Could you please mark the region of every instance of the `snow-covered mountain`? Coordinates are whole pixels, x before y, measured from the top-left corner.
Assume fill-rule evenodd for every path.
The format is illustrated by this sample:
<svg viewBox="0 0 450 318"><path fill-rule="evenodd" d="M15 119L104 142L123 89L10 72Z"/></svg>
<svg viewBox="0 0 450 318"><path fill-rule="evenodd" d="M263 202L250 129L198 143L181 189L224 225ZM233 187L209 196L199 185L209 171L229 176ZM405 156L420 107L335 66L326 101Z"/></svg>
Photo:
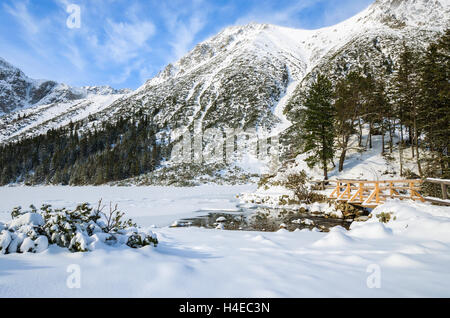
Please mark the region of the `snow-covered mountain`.
<svg viewBox="0 0 450 318"><path fill-rule="evenodd" d="M34 80L25 75L21 70L0 58L0 142L6 142L15 138L31 136L44 133L49 129L66 125L70 123L85 119L96 113L131 91L127 89L115 89L108 86L88 86L76 88L65 84L52 81L40 80Z"/></svg>
<svg viewBox="0 0 450 318"><path fill-rule="evenodd" d="M41 91L46 92L45 87L50 86L49 93L39 95L31 101L35 101L42 95L37 106L30 108L24 113L25 119L16 112L0 119L0 142L9 142L26 134L31 135L45 132L49 127L63 125L71 121L80 121L80 125L90 125L132 114L150 114L161 131L171 132L178 127L192 127L201 123L202 128L237 128L262 127L277 133L290 126L283 114L285 107L294 108L298 105L298 97L302 89L318 70L334 78L343 75L356 66L366 66L381 77L395 63L395 59L404 42L412 47L423 48L441 32L450 26L450 0L377 0L364 11L337 25L316 30L301 30L265 24L255 24L228 27L215 36L199 44L190 52L174 64L170 64L154 78L132 93L115 95L111 92L102 97L70 101L69 97L61 103L51 99L61 86L56 84L44 86ZM13 100L30 101L31 94L18 79L18 89L11 89L7 98ZM53 104L44 106L45 97ZM86 93L92 92L92 88L84 88ZM18 78L23 78L22 74L16 72Z"/></svg>
<svg viewBox="0 0 450 318"><path fill-rule="evenodd" d="M34 80L25 75L22 71L5 60L0 57L0 116L11 112L35 106L73 101L85 98L89 95L106 95L123 94L128 92L128 90L116 90L108 86L75 88L64 84L46 80Z"/></svg>
<svg viewBox="0 0 450 318"><path fill-rule="evenodd" d="M377 0L367 9L355 16L337 25L315 31L313 38L320 42L326 44L326 52L318 61L311 61L310 70L293 93L288 106L295 108L299 103L298 97L301 91L318 71L326 74L333 80L343 76L356 67L366 67L377 76L388 77L404 43L414 49L423 49L432 41L436 39L439 33L450 27L450 0Z"/></svg>
<svg viewBox="0 0 450 318"><path fill-rule="evenodd" d="M99 113L99 118L110 118L111 114L128 114L131 107L154 115L154 119L162 128L170 130L180 126L193 127L194 121L201 122L203 128L246 127L262 127L279 132L289 126L282 114L286 105L298 104L298 96L304 86L318 70L328 74L333 79L348 72L355 66L367 66L377 75L385 74L387 68L392 66L404 42L415 48L423 48L450 24L449 0L378 0L361 13L337 25L317 30L300 30L264 24L252 24L227 28L214 37L199 44L190 52L176 63L168 65L161 73L146 83L127 99L114 103L107 109Z"/></svg>
<svg viewBox="0 0 450 318"><path fill-rule="evenodd" d="M162 127L185 126L191 125L194 119L202 121L204 127L220 127L225 123L231 126L263 126L271 129L281 121L276 110L282 97L288 103L292 96L283 96L288 91L295 97L295 89L288 90L289 85L296 87L318 69L337 77L354 66L368 64L376 73L383 64L392 64L404 41L415 47L424 47L450 24L449 0L378 0L363 12L337 25L317 30L299 30L271 25L255 24L229 27L214 37L198 45L178 62L169 65L157 76L150 80L125 101L113 104L103 116L110 115L112 109L117 114L128 112L130 105L141 108L147 112L155 114L155 119Z"/></svg>

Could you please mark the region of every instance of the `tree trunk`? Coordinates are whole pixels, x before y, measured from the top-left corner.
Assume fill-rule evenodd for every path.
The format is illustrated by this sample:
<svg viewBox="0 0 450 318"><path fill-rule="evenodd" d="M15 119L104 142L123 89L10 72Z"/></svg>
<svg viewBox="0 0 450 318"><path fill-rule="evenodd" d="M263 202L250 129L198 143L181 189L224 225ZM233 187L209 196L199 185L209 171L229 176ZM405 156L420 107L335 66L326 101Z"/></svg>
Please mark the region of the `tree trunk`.
<svg viewBox="0 0 450 318"><path fill-rule="evenodd" d="M418 170L420 177L423 177L422 167L421 167L419 151L418 133L417 126L417 121L415 116L414 121L414 140L416 152L416 158L417 162Z"/></svg>
<svg viewBox="0 0 450 318"><path fill-rule="evenodd" d="M409 142L411 146L412 159L414 159L415 155L414 142L414 136L413 138L414 133L412 127L409 127ZM415 121L415 118L414 119Z"/></svg>
<svg viewBox="0 0 450 318"><path fill-rule="evenodd" d="M393 152L393 139L392 124L390 120L389 122L389 144L390 154L394 153Z"/></svg>
<svg viewBox="0 0 450 318"><path fill-rule="evenodd" d="M445 170L445 165L443 155L442 153L439 153L439 158L441 170L441 176L444 176Z"/></svg>
<svg viewBox="0 0 450 318"><path fill-rule="evenodd" d="M399 148L400 166L400 176L403 177L403 126L404 125L400 124L400 139Z"/></svg>
<svg viewBox="0 0 450 318"><path fill-rule="evenodd" d="M362 125L360 117L358 120L359 130L359 141L358 146L361 147L362 147Z"/></svg>
<svg viewBox="0 0 450 318"><path fill-rule="evenodd" d="M325 155L323 155L323 168L324 176L324 180L328 180L328 173L327 166L327 162L325 158Z"/></svg>
<svg viewBox="0 0 450 318"><path fill-rule="evenodd" d="M322 158L323 168L324 176L324 180L328 180L327 162L326 157L326 142L324 134L323 133L322 140L323 144L322 145Z"/></svg>
<svg viewBox="0 0 450 318"><path fill-rule="evenodd" d="M372 149L372 134L373 124L374 123L370 122L369 127L369 138L368 136L369 140L368 141L369 145L369 149Z"/></svg>
<svg viewBox="0 0 450 318"><path fill-rule="evenodd" d="M344 165L346 154L347 149L343 149L340 156L339 163L339 172L342 172L344 168Z"/></svg>
<svg viewBox="0 0 450 318"><path fill-rule="evenodd" d="M342 172L344 168L344 164L347 150L348 146L348 141L349 143L350 136L345 136L343 139L342 150L339 161L339 172Z"/></svg>

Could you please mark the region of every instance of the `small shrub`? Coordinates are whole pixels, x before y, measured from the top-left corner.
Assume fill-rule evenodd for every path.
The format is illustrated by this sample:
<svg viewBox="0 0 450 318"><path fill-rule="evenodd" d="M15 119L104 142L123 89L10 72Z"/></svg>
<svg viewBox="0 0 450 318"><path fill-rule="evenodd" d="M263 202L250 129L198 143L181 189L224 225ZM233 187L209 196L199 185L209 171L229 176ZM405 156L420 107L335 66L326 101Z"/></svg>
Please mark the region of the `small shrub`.
<svg viewBox="0 0 450 318"><path fill-rule="evenodd" d="M391 154L389 152L385 152L383 155L383 156L386 161L391 163L395 161L395 157Z"/></svg>
<svg viewBox="0 0 450 318"><path fill-rule="evenodd" d="M383 212L381 213L376 215L376 216L379 220L379 222L384 223L389 223L393 214L392 212L388 212L388 213ZM396 217L394 217L394 220L396 220Z"/></svg>
<svg viewBox="0 0 450 318"><path fill-rule="evenodd" d="M311 186L309 183L309 179L305 171L301 171L300 173L296 174L292 174L288 176L284 184L285 187L293 191L296 196L300 202L308 203L309 204L315 202L322 202L326 200L325 196L316 193L311 190Z"/></svg>
<svg viewBox="0 0 450 318"><path fill-rule="evenodd" d="M267 185L269 183L270 179L274 177L276 175L262 175L258 183L258 188L262 188L260 187Z"/></svg>
<svg viewBox="0 0 450 318"><path fill-rule="evenodd" d="M420 176L410 169L405 169L403 172L403 176L407 179L420 179Z"/></svg>
<svg viewBox="0 0 450 318"><path fill-rule="evenodd" d="M133 248L138 248L153 244L156 248L158 242L156 237L150 230L146 233L138 230L137 225L133 223L131 219L123 220L124 213L118 210L117 204L114 208L110 203L108 212L103 212L104 208L100 201L98 206L95 210L87 203L80 204L74 210L60 209L54 209L49 205L43 205L39 212L34 206L30 206L31 212L22 212L21 207L15 208L11 211L12 221L7 225L0 223L0 252L4 254L19 252L40 252L46 249L50 243L68 249L72 252L86 252L92 250L99 242L112 246L125 244Z"/></svg>

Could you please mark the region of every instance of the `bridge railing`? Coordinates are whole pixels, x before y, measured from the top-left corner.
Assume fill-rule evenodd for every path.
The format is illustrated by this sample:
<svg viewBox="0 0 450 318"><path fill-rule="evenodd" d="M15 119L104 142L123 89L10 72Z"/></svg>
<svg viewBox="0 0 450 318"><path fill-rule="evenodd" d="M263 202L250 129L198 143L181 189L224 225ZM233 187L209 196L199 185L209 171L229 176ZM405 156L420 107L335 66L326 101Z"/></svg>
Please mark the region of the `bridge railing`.
<svg viewBox="0 0 450 318"><path fill-rule="evenodd" d="M321 190L330 189L334 189L329 197L338 201L342 201L366 207L375 207L385 202L387 198L397 198L402 200L407 199L424 202L426 201L443 205L450 205L450 202L448 201L447 188L450 184L450 180L432 179L427 179L423 180L419 179L395 180L381 180L373 181L367 180L339 179L338 180L316 181L312 182L319 185ZM427 182L441 184L443 200L435 198L424 197L420 194L421 184Z"/></svg>
<svg viewBox="0 0 450 318"><path fill-rule="evenodd" d="M438 179L432 178L429 178L425 179L425 181L430 183L439 184L441 185L442 197L443 200L448 200L448 186L450 186L450 180Z"/></svg>

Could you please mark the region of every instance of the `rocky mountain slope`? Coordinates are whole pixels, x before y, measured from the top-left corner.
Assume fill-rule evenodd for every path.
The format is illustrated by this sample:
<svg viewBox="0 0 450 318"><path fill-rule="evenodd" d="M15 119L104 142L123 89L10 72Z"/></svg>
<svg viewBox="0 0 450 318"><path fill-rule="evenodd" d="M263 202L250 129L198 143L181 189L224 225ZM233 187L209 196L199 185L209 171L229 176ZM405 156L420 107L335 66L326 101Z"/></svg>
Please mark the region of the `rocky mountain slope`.
<svg viewBox="0 0 450 318"><path fill-rule="evenodd" d="M241 27L229 27L216 36L200 44L174 65L169 65L156 77L150 80L126 100L116 102L98 115L102 117L109 116L113 111L117 114L124 114L132 107L154 115L154 119L162 129L171 130L180 126L191 127L200 122L203 129L214 127L222 129L226 127L239 128L257 127L279 132L290 126L283 114L284 108L294 109L300 105L298 98L301 91L318 70L334 78L344 75L355 67L367 67L375 74L382 76L390 72L404 42L413 48L423 48L441 32L449 27L450 8L448 0L419 0L413 1L391 0L378 0L363 12L337 25L317 30L299 30L269 25L252 24Z"/></svg>
<svg viewBox="0 0 450 318"><path fill-rule="evenodd" d="M155 77L134 92L127 94L110 94L100 97L70 101L72 89L66 90L67 95L58 94L60 85L47 83L39 90L27 89L26 81L20 72L8 72L17 83L9 89L8 99L2 99L4 112L13 109L20 102L35 102L39 105L28 109L22 117L18 111L0 119L0 142L9 142L26 135L30 136L44 132L50 127L64 125L71 121L78 122L83 127L89 127L106 120L112 121L122 116L150 114L160 131L169 135L172 144L178 140L174 128L186 127L193 131L194 124L203 130L210 128L259 128L278 134L290 126L284 114L285 108L293 110L300 106L298 98L302 90L316 72L321 71L333 78L343 75L356 66L367 66L380 77L389 73L404 42L408 45L417 48L424 47L441 32L450 26L450 0L377 0L367 9L355 16L337 25L317 30L301 30L263 24L252 24L227 28L214 37L199 44L190 52L174 64L170 64ZM41 106L46 101L54 102L49 105ZM64 102L58 102L54 94Z"/></svg>
<svg viewBox="0 0 450 318"><path fill-rule="evenodd" d="M70 123L85 119L89 120L90 115L94 114L130 92L130 90L124 89L117 90L107 86L89 86L77 88L53 81L37 80L31 79L20 70L0 57L0 142L14 141L19 138L37 135L45 132L49 129L66 125Z"/></svg>
<svg viewBox="0 0 450 318"><path fill-rule="evenodd" d="M76 88L53 81L43 80L34 80L25 75L21 70L0 58L0 116L6 114L35 106L62 103L78 100L85 98L89 95L109 95L122 94L128 92L128 90L116 90L106 86L94 87L88 87Z"/></svg>

